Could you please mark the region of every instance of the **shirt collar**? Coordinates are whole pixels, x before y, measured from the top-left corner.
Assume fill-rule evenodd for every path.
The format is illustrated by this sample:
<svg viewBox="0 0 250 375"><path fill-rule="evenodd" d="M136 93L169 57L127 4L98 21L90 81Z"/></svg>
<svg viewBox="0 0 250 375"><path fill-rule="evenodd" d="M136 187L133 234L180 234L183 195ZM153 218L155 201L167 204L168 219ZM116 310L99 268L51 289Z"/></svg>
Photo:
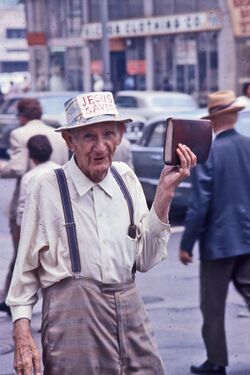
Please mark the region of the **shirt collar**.
<svg viewBox="0 0 250 375"><path fill-rule="evenodd" d="M99 186L105 193L111 197L113 196L114 192L114 181L115 181L110 171L110 168L107 174L103 180L97 184L92 181L80 170L75 161L75 160L74 156L72 156L68 163L69 172L74 185L79 195L82 196L88 192L89 190L95 186Z"/></svg>

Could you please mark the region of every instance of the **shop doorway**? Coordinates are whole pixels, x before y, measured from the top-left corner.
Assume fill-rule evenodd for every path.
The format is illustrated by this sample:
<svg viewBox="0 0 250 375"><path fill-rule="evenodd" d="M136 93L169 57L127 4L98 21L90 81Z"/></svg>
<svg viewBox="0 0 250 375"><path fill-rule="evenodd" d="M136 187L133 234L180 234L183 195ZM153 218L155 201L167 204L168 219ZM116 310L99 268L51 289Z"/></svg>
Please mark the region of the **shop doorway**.
<svg viewBox="0 0 250 375"><path fill-rule="evenodd" d="M124 87L124 82L126 74L126 56L125 51L111 51L110 57L111 63L111 79L113 86L113 91L116 92L123 89Z"/></svg>
<svg viewBox="0 0 250 375"><path fill-rule="evenodd" d="M197 47L197 43L195 39L189 39L185 37L181 36L177 36L175 40L175 67L176 87L177 91L184 92L190 94L197 93L198 89L198 70Z"/></svg>

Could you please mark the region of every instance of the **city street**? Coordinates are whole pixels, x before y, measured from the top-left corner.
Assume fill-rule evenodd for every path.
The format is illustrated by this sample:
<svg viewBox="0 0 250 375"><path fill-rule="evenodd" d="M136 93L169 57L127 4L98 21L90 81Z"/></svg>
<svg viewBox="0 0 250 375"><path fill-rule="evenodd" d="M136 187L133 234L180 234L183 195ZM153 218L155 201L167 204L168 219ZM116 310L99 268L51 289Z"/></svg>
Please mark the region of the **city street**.
<svg viewBox="0 0 250 375"><path fill-rule="evenodd" d="M198 269L199 263L196 249L193 264L187 267L180 264L178 260L178 249L182 227L173 226L173 233L169 245L169 258L146 274L137 274L137 282L151 318L168 375L188 375L190 364L199 364L206 359L200 331L201 323L201 317L199 309ZM232 288L229 294L226 315L226 322L230 363L228 370L228 375L250 375L250 318L244 317L245 307L241 299ZM0 242L1 246L0 263L0 284L2 288L12 251L11 242L8 231L7 210L15 181L0 179ZM0 313L1 334L0 347L0 375L6 375L15 374L12 368L13 356L13 349L11 328L11 321L5 313ZM40 325L41 300L35 308L32 324L33 333L38 343L40 343L40 334L38 333Z"/></svg>

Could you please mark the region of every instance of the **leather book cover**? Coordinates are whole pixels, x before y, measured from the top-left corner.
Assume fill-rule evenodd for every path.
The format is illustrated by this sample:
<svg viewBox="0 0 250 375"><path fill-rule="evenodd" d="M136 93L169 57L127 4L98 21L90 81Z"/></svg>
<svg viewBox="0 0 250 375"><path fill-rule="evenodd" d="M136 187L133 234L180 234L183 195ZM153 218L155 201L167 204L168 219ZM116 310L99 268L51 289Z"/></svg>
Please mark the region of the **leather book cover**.
<svg viewBox="0 0 250 375"><path fill-rule="evenodd" d="M205 120L201 119L197 120L187 119L180 119L168 118L167 123L165 136L164 143L164 163L171 165L179 165L179 160L178 155L176 151L179 143L184 144L190 148L197 157L197 163L202 164L207 160L211 146L212 140L212 125L210 120Z"/></svg>

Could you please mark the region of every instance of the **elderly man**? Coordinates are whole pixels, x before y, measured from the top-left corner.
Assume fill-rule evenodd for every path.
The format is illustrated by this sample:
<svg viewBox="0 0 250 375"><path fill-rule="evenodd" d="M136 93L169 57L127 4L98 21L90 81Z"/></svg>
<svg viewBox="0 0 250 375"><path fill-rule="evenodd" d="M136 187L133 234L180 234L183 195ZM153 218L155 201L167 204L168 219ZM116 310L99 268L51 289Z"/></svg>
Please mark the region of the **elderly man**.
<svg viewBox="0 0 250 375"><path fill-rule="evenodd" d="M205 117L211 119L215 133L215 137L208 161L203 165L197 166L192 174L193 188L193 193L190 206L186 218L186 224L180 247L180 260L185 264L192 262L192 249L195 242L199 238L200 252L200 303L203 320L202 334L206 349L207 359L201 366L191 366L191 372L195 374L226 374L226 367L228 363L228 358L225 329L225 306L229 283L232 281L237 290L243 297L250 310L250 197L249 192L250 170L249 164L250 156L250 139L239 134L234 128L237 118L237 114L243 107L235 98L235 93L229 90L210 93L208 100L209 115Z"/></svg>
<svg viewBox="0 0 250 375"><path fill-rule="evenodd" d="M39 355L32 337L30 327L32 308L37 300L37 292L40 286L43 292L42 336L44 375L118 374L164 374L163 366L149 321L134 281L136 270L145 272L165 258L170 231L168 220L170 204L177 186L189 173L190 169L196 162L196 156L186 147L180 144L177 150L181 162L179 167L165 167L162 172L153 206L149 213L141 187L133 171L124 163L111 163L115 148L121 141L127 119L119 117L111 92L81 94L66 103L67 125L58 129L62 134L74 156L62 168L45 174L38 180L27 200L22 223L22 230L17 262L7 300L11 308L14 324L15 359L14 366L18 374L30 375L33 369L36 375L41 373Z"/></svg>
<svg viewBox="0 0 250 375"><path fill-rule="evenodd" d="M55 133L53 128L47 125L41 120L42 114L42 108L40 102L34 98L23 98L18 102L17 109L17 116L19 120L20 126L12 131L10 135L10 160L6 162L1 160L0 165L0 178L16 178L16 187L11 201L9 218L10 230L12 237L14 250L12 261L10 265L4 288L4 298L6 297L10 284L18 246L20 233L19 228L16 222L16 212L20 189L20 182L22 175L34 167L34 165L29 158L27 143L30 137L40 134L47 136L52 146L51 160L59 164L64 164L68 159L68 150L64 141L59 135ZM10 314L8 306L7 307L4 301L0 305L0 311L5 311Z"/></svg>

